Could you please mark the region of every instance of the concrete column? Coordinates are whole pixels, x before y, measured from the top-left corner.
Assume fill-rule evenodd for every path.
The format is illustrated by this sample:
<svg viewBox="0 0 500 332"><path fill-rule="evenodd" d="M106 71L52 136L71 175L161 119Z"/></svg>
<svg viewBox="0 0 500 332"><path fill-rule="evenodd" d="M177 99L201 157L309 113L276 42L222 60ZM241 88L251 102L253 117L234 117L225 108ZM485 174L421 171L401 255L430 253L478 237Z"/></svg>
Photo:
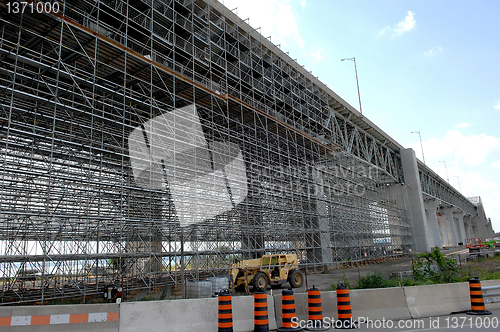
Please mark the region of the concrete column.
<svg viewBox="0 0 500 332"><path fill-rule="evenodd" d="M477 219L474 217L471 218L472 238L476 238L479 237L479 232L477 224Z"/></svg>
<svg viewBox="0 0 500 332"><path fill-rule="evenodd" d="M488 237L488 235L486 229L486 224L484 219L479 216L474 216L472 219L473 223L473 227L474 231L476 237L480 238L484 237L484 238Z"/></svg>
<svg viewBox="0 0 500 332"><path fill-rule="evenodd" d="M438 220L439 228L442 241L442 246L450 246L448 234L448 231L446 225L446 215L445 215L440 212L439 211Z"/></svg>
<svg viewBox="0 0 500 332"><path fill-rule="evenodd" d="M448 230L448 237L450 246L456 246L458 245L457 234L454 221L453 222L452 217L448 216L447 217L446 222L446 226Z"/></svg>
<svg viewBox="0 0 500 332"><path fill-rule="evenodd" d="M415 250L418 252L422 252L428 250L427 239L425 210L417 163L414 150L410 148L411 149L403 149L400 151L404 177L405 186L407 190L409 201L409 210L413 229L413 233L415 244Z"/></svg>
<svg viewBox="0 0 500 332"><path fill-rule="evenodd" d="M492 230L489 226L489 221L485 213L481 198L479 198L479 199L476 210L477 211L477 215L473 217L473 222L477 229L475 229L476 233L476 237L479 237L490 238L494 236L494 234Z"/></svg>
<svg viewBox="0 0 500 332"><path fill-rule="evenodd" d="M494 237L495 235L495 233L492 227L491 218L488 218L487 229L488 237Z"/></svg>
<svg viewBox="0 0 500 332"><path fill-rule="evenodd" d="M466 215L462 218L464 218L464 226L466 234L466 239L473 238L471 220L471 215Z"/></svg>
<svg viewBox="0 0 500 332"><path fill-rule="evenodd" d="M458 234L457 241L462 243L465 244L466 235L463 217L464 219L464 213L460 211L454 212L454 216L455 224Z"/></svg>
<svg viewBox="0 0 500 332"><path fill-rule="evenodd" d="M438 222L436 211L440 204L440 201L436 200L431 200L424 203L426 211L427 226L428 238L428 244L429 250L436 246L442 248L442 240L439 227Z"/></svg>
<svg viewBox="0 0 500 332"><path fill-rule="evenodd" d="M441 210L441 214L445 216L446 216L445 223L448 235L448 245L451 246L457 246L458 244L457 235L457 231L455 226L455 222L453 220L453 214L456 210L455 206L450 208L442 208Z"/></svg>

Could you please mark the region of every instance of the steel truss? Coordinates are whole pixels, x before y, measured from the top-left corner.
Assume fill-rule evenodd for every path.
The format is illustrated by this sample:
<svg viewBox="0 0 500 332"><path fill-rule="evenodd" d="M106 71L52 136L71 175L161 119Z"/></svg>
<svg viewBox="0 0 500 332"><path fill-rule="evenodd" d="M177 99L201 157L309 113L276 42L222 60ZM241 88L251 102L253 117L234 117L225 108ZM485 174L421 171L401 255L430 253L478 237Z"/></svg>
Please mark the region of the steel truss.
<svg viewBox="0 0 500 332"><path fill-rule="evenodd" d="M477 209L477 205L472 202L455 189L448 183L427 167L423 165L419 165L419 175L422 191L427 199L439 199L443 204L447 204L450 206L455 206L468 215L476 216L478 214Z"/></svg>
<svg viewBox="0 0 500 332"><path fill-rule="evenodd" d="M129 294L136 289L158 290L158 286L173 286L167 297L176 298L182 280L226 273L229 264L242 257L255 257L265 253L296 252L304 266L315 267L331 263L374 258L411 252L413 237L404 199L391 195L389 188L402 180L400 156L386 144L352 121L348 105L324 85L222 5L213 1L115 0L60 1L61 13L8 14L2 1L0 52L1 189L0 246L1 303L43 302L62 298L97 295L105 284L122 285ZM207 148L196 147L184 163L162 161L164 169L154 174L164 180L160 188L140 185L131 160L131 134L140 127L148 149L154 149L149 141L155 134L165 140L168 135L145 127L150 119L191 107L195 110ZM187 226L182 223L171 176L180 176L192 164L197 169L193 188L201 188L201 175L210 174L198 169L206 166L217 172L217 160L234 160L234 149L241 150L244 179L235 182L242 194L238 202L230 176L224 175L232 206L210 218L195 220ZM205 199L207 211L219 211L225 194L212 192ZM154 164L151 157L138 157L137 163ZM172 124L163 130L175 133L181 129ZM185 137L195 137L186 129Z"/></svg>

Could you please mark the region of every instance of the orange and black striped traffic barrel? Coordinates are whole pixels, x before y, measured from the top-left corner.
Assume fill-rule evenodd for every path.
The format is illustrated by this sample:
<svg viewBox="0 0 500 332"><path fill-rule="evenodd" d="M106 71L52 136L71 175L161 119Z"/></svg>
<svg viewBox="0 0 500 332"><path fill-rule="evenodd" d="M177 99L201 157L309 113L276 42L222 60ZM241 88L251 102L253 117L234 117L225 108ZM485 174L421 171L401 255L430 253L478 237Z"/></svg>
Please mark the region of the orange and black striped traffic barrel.
<svg viewBox="0 0 500 332"><path fill-rule="evenodd" d="M312 331L325 331L329 329L323 326L323 319L321 299L321 295L320 290L314 286L308 290L308 319L309 321L305 330Z"/></svg>
<svg viewBox="0 0 500 332"><path fill-rule="evenodd" d="M337 293L337 300L338 318L339 322L335 324L335 327L345 329L358 328L352 320L352 311L350 302L349 289L345 284L341 283L337 285L336 295Z"/></svg>
<svg viewBox="0 0 500 332"><path fill-rule="evenodd" d="M492 313L486 310L485 307L483 295L480 280L476 277L469 279L470 294L471 302L471 310L467 312L467 314L474 315L489 315Z"/></svg>
<svg viewBox="0 0 500 332"><path fill-rule="evenodd" d="M228 289L224 289L219 292L218 301L218 332L233 332L233 322L232 307L232 303L231 296Z"/></svg>
<svg viewBox="0 0 500 332"><path fill-rule="evenodd" d="M261 287L254 294L254 332L268 332L269 330L268 308L267 303L267 295Z"/></svg>
<svg viewBox="0 0 500 332"><path fill-rule="evenodd" d="M291 289L283 289L282 294L282 327L277 329L279 332L286 331L302 331L302 328L298 327L295 306L293 290ZM294 320L295 317L295 322Z"/></svg>

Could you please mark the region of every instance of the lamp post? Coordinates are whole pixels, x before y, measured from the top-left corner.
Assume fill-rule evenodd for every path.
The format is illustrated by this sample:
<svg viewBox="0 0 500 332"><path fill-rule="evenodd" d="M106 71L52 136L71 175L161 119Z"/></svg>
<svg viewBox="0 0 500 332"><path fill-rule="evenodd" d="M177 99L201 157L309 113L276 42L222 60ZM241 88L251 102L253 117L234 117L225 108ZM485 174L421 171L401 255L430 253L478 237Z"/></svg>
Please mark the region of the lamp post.
<svg viewBox="0 0 500 332"><path fill-rule="evenodd" d="M345 58L340 60L343 61L345 60L352 61L354 62L355 73L357 86L358 97L360 112L362 115L362 110L361 103L360 94L358 78L355 57L351 58Z"/></svg>
<svg viewBox="0 0 500 332"><path fill-rule="evenodd" d="M453 176L456 177L458 181L459 187L460 193L461 191L461 186L459 178L459 176Z"/></svg>
<svg viewBox="0 0 500 332"><path fill-rule="evenodd" d="M445 166L445 169L447 178L447 182L449 183L449 179L447 169L446 162L444 161L440 161L438 162L443 162Z"/></svg>
<svg viewBox="0 0 500 332"><path fill-rule="evenodd" d="M421 148L422 154L423 163L425 164L425 160L423 147L420 131L414 131L410 133L418 133L420 141Z"/></svg>

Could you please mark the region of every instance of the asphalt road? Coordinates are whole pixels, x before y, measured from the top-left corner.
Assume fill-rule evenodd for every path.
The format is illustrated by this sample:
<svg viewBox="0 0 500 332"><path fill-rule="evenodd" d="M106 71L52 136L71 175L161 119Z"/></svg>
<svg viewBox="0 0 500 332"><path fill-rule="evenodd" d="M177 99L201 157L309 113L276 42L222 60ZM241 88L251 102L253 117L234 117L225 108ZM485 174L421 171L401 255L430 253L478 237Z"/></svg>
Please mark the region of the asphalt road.
<svg viewBox="0 0 500 332"><path fill-rule="evenodd" d="M434 331L438 332L451 331L500 331L500 309L492 310L490 309L491 315L482 315L478 316L474 315L468 315L464 313L442 316L407 320L388 322L376 321L368 322L364 324L359 324L359 330L402 331L408 332L415 331Z"/></svg>

